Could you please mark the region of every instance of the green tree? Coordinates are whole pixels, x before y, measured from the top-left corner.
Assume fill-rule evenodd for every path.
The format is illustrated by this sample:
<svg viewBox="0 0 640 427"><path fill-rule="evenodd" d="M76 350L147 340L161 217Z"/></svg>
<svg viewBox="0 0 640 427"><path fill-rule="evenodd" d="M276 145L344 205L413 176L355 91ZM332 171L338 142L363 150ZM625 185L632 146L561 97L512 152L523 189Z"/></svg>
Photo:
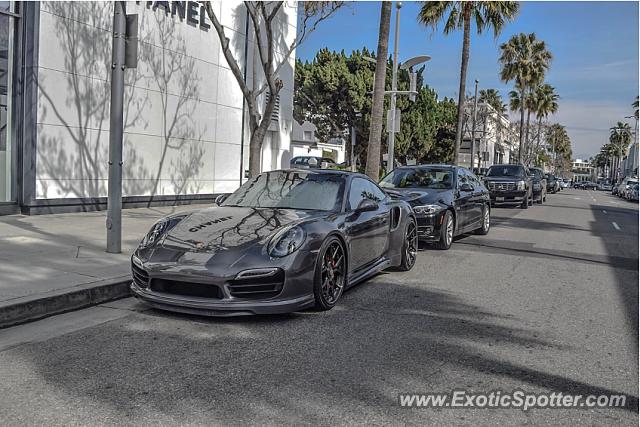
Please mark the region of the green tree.
<svg viewBox="0 0 640 427"><path fill-rule="evenodd" d="M639 120L639 105L640 101L639 100L639 96L636 96L636 98L634 102L633 101L632 106L634 109L634 115L637 121L638 118Z"/></svg>
<svg viewBox="0 0 640 427"><path fill-rule="evenodd" d="M519 161L521 161L524 153L524 142L526 137L525 126L525 110L528 110L528 117L532 108L531 96L532 90L544 80L544 76L550 65L553 56L547 49L545 42L537 39L535 33L527 34L522 33L514 36L500 46L501 54L499 61L502 65L501 80L505 82L514 81L518 100L517 105L520 112L520 130ZM509 103L513 110L514 103Z"/></svg>
<svg viewBox="0 0 640 427"><path fill-rule="evenodd" d="M479 91L479 101L486 103L489 105L499 113L501 114L505 114L507 110L507 107L497 89L483 89Z"/></svg>
<svg viewBox="0 0 640 427"><path fill-rule="evenodd" d="M485 29L492 29L496 38L507 23L515 18L519 11L519 3L514 1L425 1L422 6L418 16L418 21L423 24L435 28L441 21L445 21L444 33L448 34L455 30L463 29L463 39L460 74L454 157L453 163L457 165L459 151L462 138L464 119L464 102L465 98L467 70L470 53L470 45L471 23L475 21L477 33L481 34Z"/></svg>

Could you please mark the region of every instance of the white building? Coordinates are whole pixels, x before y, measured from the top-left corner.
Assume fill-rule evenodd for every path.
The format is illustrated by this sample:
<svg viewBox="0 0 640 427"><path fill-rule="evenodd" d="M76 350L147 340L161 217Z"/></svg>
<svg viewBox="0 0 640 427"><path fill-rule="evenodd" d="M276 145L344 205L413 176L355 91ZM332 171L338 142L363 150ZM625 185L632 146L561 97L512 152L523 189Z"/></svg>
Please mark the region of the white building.
<svg viewBox="0 0 640 427"><path fill-rule="evenodd" d="M595 172L594 168L588 160L574 159L572 163L573 182L578 182L595 181L596 179Z"/></svg>
<svg viewBox="0 0 640 427"><path fill-rule="evenodd" d="M110 79L113 2L0 2L0 9L0 156L0 213L22 211L26 213L99 209L106 208L108 166ZM130 207L152 203L186 203L213 199L215 194L236 190L248 166L248 128L242 126L244 102L241 92L221 51L219 38L199 2L153 2L126 2L127 14L139 14L138 67L126 70L123 164L123 203ZM292 124L294 58L290 57L279 73L285 85L280 93L279 110L265 140L262 159L263 171L288 165ZM229 38L232 49L242 68L247 68L247 82L260 84L259 66L254 69L257 53L246 22L248 12L240 0L213 2L215 11ZM279 43L285 49L296 35L296 2L286 2L278 15Z"/></svg>
<svg viewBox="0 0 640 427"><path fill-rule="evenodd" d="M325 142L321 141L315 136L316 126L309 121L305 121L301 124L294 120L293 123L293 129L291 135L291 158L298 156L307 156L326 157L334 159L337 163L341 163L345 161L345 141L341 138L333 138Z"/></svg>
<svg viewBox="0 0 640 427"><path fill-rule="evenodd" d="M510 130L510 123L508 117L496 111L491 105L479 102L476 120L475 141L475 145L474 150L476 154L473 164L473 168L478 168L485 169L494 164L507 164L512 162L513 158L512 153L516 150L513 136ZM461 164L470 165L470 153L472 121L471 114L467 114L460 152L460 158ZM478 159L478 151L480 154L480 159Z"/></svg>

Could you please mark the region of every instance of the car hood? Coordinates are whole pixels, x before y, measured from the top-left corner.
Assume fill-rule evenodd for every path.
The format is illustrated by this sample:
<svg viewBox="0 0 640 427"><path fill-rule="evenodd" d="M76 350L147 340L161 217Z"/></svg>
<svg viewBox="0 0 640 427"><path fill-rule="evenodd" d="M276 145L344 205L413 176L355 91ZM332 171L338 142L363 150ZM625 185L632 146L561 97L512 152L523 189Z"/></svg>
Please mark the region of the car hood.
<svg viewBox="0 0 640 427"><path fill-rule="evenodd" d="M384 189L392 198L403 200L409 203L410 205L415 206L419 204L425 204L434 203L442 201L443 202L452 191L451 189L430 189L408 188L403 189Z"/></svg>
<svg viewBox="0 0 640 427"><path fill-rule="evenodd" d="M255 246L266 244L272 236L284 227L305 221L312 218L326 215L326 212L285 209L234 207L221 206L195 211L187 216L166 234L159 244L164 248L190 252L199 252L212 253L222 251L238 250L243 251ZM240 254L234 251L236 256Z"/></svg>

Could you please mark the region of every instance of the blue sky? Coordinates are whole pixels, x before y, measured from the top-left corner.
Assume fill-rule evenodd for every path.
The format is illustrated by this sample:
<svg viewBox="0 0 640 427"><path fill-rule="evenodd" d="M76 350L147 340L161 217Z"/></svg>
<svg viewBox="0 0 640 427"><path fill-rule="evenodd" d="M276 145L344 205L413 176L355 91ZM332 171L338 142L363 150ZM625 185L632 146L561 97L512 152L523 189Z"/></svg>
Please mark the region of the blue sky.
<svg viewBox="0 0 640 427"><path fill-rule="evenodd" d="M555 87L560 96L559 111L549 119L567 126L572 139L574 156L583 158L595 154L608 137L608 129L619 120L628 121L633 128L635 121L623 118L633 114L631 105L638 91L639 70L638 51L638 2L522 2L519 17L508 25L496 40L491 32L481 35L473 34L466 92L472 93L474 78L479 80L479 88L497 88L506 100L510 86L499 81L499 45L514 34L535 32L538 38L546 41L554 59L546 80ZM416 17L420 6L419 2L403 2L399 43L399 59L425 53L432 56L425 77L427 84L435 88L441 97L457 97L462 34L458 32L445 36L440 32L417 24ZM323 47L349 52L364 47L376 51L380 4L376 2L354 2L348 4L320 26L297 50L297 56L303 60L312 59L316 52ZM390 45L390 55L393 44L394 7Z"/></svg>

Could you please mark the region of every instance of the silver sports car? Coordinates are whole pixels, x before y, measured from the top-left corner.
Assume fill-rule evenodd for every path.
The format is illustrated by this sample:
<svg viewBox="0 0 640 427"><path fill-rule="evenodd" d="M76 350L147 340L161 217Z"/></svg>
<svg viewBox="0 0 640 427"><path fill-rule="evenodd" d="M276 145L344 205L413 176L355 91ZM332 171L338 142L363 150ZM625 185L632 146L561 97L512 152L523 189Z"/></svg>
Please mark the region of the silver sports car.
<svg viewBox="0 0 640 427"><path fill-rule="evenodd" d="M154 307L179 312L219 316L292 312L311 307L321 310L331 309L337 302L345 289L389 267L408 270L415 264L418 243L416 222L412 209L406 202L389 198L374 182L364 175L332 170L282 170L264 173L249 181L216 206L170 216L158 221L143 239L132 257L132 292L138 298Z"/></svg>

